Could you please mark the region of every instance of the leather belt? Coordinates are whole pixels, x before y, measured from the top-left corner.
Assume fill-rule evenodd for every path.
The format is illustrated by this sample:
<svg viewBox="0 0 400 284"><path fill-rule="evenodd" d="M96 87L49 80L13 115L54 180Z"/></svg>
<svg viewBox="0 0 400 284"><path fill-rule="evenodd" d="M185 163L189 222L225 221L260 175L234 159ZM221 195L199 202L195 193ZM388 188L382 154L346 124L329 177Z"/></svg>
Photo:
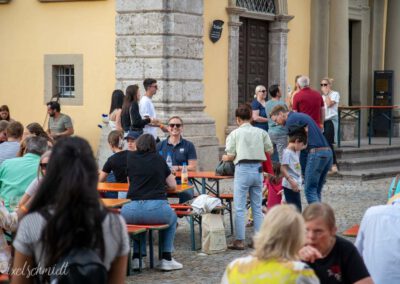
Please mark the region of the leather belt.
<svg viewBox="0 0 400 284"><path fill-rule="evenodd" d="M321 151L330 150L332 149L329 147L320 147L318 148L311 148L309 151L309 153L313 153Z"/></svg>

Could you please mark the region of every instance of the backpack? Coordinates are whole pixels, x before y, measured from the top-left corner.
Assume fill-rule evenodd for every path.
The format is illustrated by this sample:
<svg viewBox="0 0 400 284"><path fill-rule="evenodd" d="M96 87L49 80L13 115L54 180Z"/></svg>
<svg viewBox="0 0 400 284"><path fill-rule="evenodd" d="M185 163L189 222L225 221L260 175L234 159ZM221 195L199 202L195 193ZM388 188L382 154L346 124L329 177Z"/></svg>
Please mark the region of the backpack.
<svg viewBox="0 0 400 284"><path fill-rule="evenodd" d="M107 283L108 272L100 257L93 249L85 248L75 248L71 250L64 256L59 259L56 264L51 267L51 275L41 275L41 277L49 277L50 283L53 284L70 284L74 283L97 284ZM47 221L51 216L48 211L42 211L41 214ZM102 219L103 220L107 214L105 213Z"/></svg>
<svg viewBox="0 0 400 284"><path fill-rule="evenodd" d="M398 174L392 181L389 188L388 195L388 199L389 199L395 195L400 193L400 183L399 185L400 178L400 174Z"/></svg>

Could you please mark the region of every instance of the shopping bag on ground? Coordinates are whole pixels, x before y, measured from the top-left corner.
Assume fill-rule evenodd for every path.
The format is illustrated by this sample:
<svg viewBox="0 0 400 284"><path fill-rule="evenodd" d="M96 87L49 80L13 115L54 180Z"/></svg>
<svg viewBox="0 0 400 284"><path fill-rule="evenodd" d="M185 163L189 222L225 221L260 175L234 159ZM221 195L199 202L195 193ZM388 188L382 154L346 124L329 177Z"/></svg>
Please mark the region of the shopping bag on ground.
<svg viewBox="0 0 400 284"><path fill-rule="evenodd" d="M208 254L212 254L224 251L227 249L225 230L223 223L222 216L221 214L213 214L209 213L202 216L202 248L203 252Z"/></svg>

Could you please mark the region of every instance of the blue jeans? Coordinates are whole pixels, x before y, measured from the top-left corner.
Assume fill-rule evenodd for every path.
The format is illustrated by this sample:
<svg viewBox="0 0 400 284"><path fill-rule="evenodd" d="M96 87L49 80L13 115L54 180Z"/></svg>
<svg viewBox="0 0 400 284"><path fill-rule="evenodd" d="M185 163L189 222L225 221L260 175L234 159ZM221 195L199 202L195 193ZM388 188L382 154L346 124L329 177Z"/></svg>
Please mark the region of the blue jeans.
<svg viewBox="0 0 400 284"><path fill-rule="evenodd" d="M177 194L178 198L179 198L179 202L180 204L193 199L194 195L194 190L192 189L182 192ZM179 186L181 184L181 180L180 178L176 181ZM192 184L190 183L189 183L190 185Z"/></svg>
<svg viewBox="0 0 400 284"><path fill-rule="evenodd" d="M310 204L316 202L321 202L321 193L323 185L324 185L326 176L332 165L332 153L330 149L326 150L318 151L313 153L309 151L307 158L307 165L306 165L304 182L305 194L307 201Z"/></svg>
<svg viewBox="0 0 400 284"><path fill-rule="evenodd" d="M160 231L163 241L163 245L162 252L173 252L173 246L176 229L177 217L175 213L171 208L167 200L138 200L136 201L132 201L122 207L121 214L128 224L134 224L138 225L143 224L169 224L169 228L165 230ZM141 250L143 254L146 250L146 237L142 235ZM134 252L139 253L138 243L136 240L134 246Z"/></svg>
<svg viewBox="0 0 400 284"><path fill-rule="evenodd" d="M305 149L300 151L300 157L299 157L301 168L301 172L303 177L305 176L305 172L307 163L308 151L309 150Z"/></svg>
<svg viewBox="0 0 400 284"><path fill-rule="evenodd" d="M262 174L259 170L261 163L240 163L235 166L234 183L234 195L235 217L235 231L237 240L245 240L246 210L247 195L249 192L254 224L254 231L258 232L263 221L262 204L262 180L263 182Z"/></svg>
<svg viewBox="0 0 400 284"><path fill-rule="evenodd" d="M116 179L114 173L111 171L107 177L106 180L106 182L113 183L117 182L116 181ZM105 192L104 195L105 198L118 198L118 192Z"/></svg>
<svg viewBox="0 0 400 284"><path fill-rule="evenodd" d="M284 187L283 186L284 192L284 193L287 204L292 204L296 206L300 213L302 212L301 197L300 192L296 192L288 188Z"/></svg>

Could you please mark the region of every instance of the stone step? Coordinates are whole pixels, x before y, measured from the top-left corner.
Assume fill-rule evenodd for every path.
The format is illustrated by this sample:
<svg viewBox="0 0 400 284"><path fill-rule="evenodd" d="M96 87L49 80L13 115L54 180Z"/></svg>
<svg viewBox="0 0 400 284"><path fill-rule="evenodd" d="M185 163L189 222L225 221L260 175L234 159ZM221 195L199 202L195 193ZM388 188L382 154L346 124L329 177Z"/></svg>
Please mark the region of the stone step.
<svg viewBox="0 0 400 284"><path fill-rule="evenodd" d="M375 156L390 155L400 153L400 145L391 146L385 145L363 145L362 148L350 147L343 147L339 148L335 147L335 149L336 155L338 159L344 158L346 159L351 158L355 158L369 156Z"/></svg>
<svg viewBox="0 0 400 284"><path fill-rule="evenodd" d="M370 153L363 153L365 154L360 153L358 157L352 157L348 158L346 154L346 159L338 159L338 165L341 170L348 171L353 171L362 170L383 168L396 167L400 170L400 155L398 151L396 154L390 154L381 155Z"/></svg>
<svg viewBox="0 0 400 284"><path fill-rule="evenodd" d="M341 170L336 174L327 178L332 179L344 179L344 178L348 179L367 180L383 178L390 177L394 177L398 174L400 173L400 168L398 167L381 167L379 168L363 170L357 170L351 171Z"/></svg>

